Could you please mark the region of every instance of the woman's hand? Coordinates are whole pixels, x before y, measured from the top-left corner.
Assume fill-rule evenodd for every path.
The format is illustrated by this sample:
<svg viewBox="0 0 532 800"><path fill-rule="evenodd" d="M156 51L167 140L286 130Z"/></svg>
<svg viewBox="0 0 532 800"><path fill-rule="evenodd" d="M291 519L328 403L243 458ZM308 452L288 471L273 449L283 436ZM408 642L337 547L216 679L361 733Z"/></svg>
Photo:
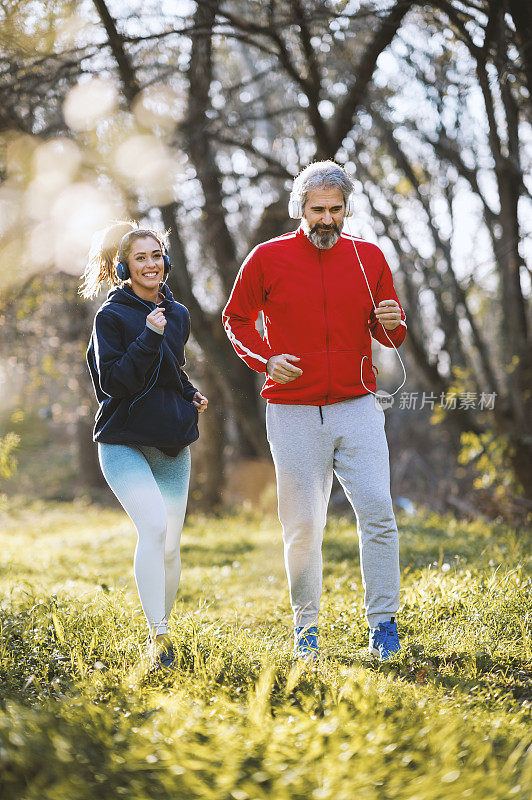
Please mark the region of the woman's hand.
<svg viewBox="0 0 532 800"><path fill-rule="evenodd" d="M159 308L155 308L146 318L149 322L159 328L164 329L167 322L163 311Z"/></svg>
<svg viewBox="0 0 532 800"><path fill-rule="evenodd" d="M200 414L207 410L208 403L208 399L204 396L197 390L192 400L193 404L195 405L198 410Z"/></svg>

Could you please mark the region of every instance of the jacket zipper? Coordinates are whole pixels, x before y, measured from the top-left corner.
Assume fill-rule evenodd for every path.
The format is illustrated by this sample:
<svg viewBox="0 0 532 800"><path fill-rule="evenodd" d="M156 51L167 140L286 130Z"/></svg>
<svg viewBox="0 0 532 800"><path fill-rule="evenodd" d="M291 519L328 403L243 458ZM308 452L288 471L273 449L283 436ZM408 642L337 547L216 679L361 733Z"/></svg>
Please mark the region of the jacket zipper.
<svg viewBox="0 0 532 800"><path fill-rule="evenodd" d="M327 390L325 398L325 404L328 404L329 389L331 380L330 367L329 344L329 330L327 313L326 300L325 284L321 250L318 249L318 256L320 265L323 294L323 301L326 330L326 341L327 363L327 369L328 377Z"/></svg>
<svg viewBox="0 0 532 800"><path fill-rule="evenodd" d="M159 359L159 362L155 370L149 378L148 385L144 392L135 398L130 404L128 408L128 416L130 413L133 405L145 396L154 386L156 382L159 373L160 367L162 360L162 348Z"/></svg>
<svg viewBox="0 0 532 800"><path fill-rule="evenodd" d="M163 350L161 346L159 361L157 366L152 373L148 380L148 384L146 388L143 393L138 396L134 397L133 401L129 404L128 408L127 417L131 412L132 406L141 399L152 389L156 382L159 372L162 361L163 354ZM150 312L154 310L145 302L139 298L135 298L150 310ZM156 302L154 308L158 307Z"/></svg>

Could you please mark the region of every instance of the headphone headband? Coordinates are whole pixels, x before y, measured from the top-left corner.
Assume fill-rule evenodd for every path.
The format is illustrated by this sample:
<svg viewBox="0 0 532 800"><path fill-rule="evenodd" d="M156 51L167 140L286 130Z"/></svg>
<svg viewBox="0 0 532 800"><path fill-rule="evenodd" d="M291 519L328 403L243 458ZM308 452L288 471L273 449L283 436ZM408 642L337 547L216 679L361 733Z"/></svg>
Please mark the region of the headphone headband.
<svg viewBox="0 0 532 800"><path fill-rule="evenodd" d="M125 243L128 238L133 234L141 234L146 236L150 236L159 242L159 240L156 234L152 231L148 229L135 228L123 235L119 245L118 251L118 255L119 261L122 261L122 250ZM164 252L166 252L166 247L165 249L164 243L161 242L162 247Z"/></svg>

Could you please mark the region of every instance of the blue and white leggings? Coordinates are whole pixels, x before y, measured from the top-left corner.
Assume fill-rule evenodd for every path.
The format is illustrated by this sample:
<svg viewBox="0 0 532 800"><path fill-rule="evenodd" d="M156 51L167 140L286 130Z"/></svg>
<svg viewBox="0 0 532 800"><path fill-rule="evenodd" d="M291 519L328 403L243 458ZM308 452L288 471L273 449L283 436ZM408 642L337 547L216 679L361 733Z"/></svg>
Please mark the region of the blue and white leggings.
<svg viewBox="0 0 532 800"><path fill-rule="evenodd" d="M134 558L134 573L139 596L151 636L166 633L170 615L178 589L181 569L180 542L187 502L191 461L190 450L187 446L175 457L167 456L154 447L98 443L99 462L104 476L111 489L136 527L138 537Z"/></svg>

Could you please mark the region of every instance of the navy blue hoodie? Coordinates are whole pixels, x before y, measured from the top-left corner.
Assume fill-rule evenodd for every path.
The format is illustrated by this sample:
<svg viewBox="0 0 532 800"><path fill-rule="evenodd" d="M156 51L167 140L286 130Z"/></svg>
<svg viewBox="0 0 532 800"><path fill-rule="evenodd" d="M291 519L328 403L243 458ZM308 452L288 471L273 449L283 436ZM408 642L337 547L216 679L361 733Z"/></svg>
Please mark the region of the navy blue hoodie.
<svg viewBox="0 0 532 800"><path fill-rule="evenodd" d="M167 322L162 335L146 325L146 318L157 304L139 298L128 284L108 292L107 299L96 313L86 357L99 407L96 415L92 440L112 444L146 445L156 447L168 455L176 455L183 447L198 439L198 411L191 401L197 389L192 385L183 369L185 362L184 347L190 334L190 317L186 307L174 300L172 293L165 284L160 288L164 298L156 306L164 310Z"/></svg>

